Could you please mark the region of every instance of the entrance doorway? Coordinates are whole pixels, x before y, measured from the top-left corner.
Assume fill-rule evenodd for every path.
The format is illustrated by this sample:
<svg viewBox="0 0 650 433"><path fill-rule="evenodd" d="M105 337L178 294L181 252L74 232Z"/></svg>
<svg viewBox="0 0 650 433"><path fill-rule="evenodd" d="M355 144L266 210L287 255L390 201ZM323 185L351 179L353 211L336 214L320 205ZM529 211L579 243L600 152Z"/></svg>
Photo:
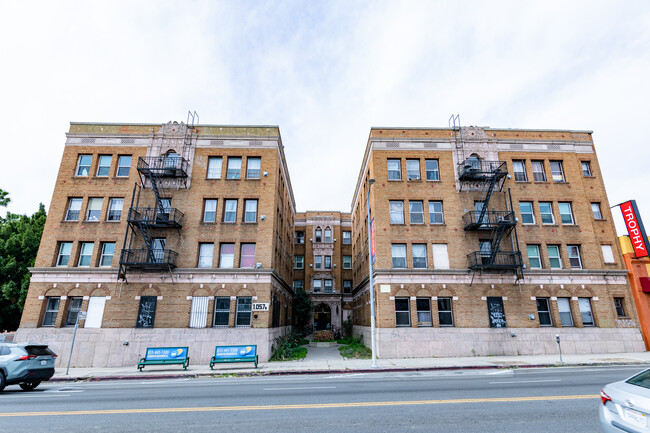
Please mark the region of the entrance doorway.
<svg viewBox="0 0 650 433"><path fill-rule="evenodd" d="M331 308L327 304L321 303L314 310L314 331L331 330Z"/></svg>

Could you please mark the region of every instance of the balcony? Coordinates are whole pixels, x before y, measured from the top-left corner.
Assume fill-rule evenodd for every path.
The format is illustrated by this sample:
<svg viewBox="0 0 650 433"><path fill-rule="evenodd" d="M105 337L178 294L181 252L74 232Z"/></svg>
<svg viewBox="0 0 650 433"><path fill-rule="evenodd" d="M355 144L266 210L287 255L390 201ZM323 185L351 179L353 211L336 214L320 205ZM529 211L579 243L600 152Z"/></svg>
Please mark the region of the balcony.
<svg viewBox="0 0 650 433"><path fill-rule="evenodd" d="M124 249L121 253L120 264L128 268L136 268L144 270L158 270L170 267L175 268L177 259L178 253L169 249L149 249L144 248L140 249Z"/></svg>
<svg viewBox="0 0 650 433"><path fill-rule="evenodd" d="M516 225L516 222L514 212L508 211L486 211L481 218L481 211L470 211L463 215L464 230L490 230L499 227L512 227Z"/></svg>
<svg viewBox="0 0 650 433"><path fill-rule="evenodd" d="M144 175L148 175L151 174L158 177L169 177L184 178L188 176L188 170L189 164L186 159L176 156L161 156L157 157L140 157L138 160L137 168L140 173Z"/></svg>
<svg viewBox="0 0 650 433"><path fill-rule="evenodd" d="M460 181L481 181L490 180L495 177L500 178L504 177L507 173L507 166L505 161L491 161L481 160L477 158L468 158L458 168L458 177Z"/></svg>
<svg viewBox="0 0 650 433"><path fill-rule="evenodd" d="M148 207L137 207L129 209L128 222L134 224L144 224L151 228L178 228L182 227L182 221L184 214L176 208L163 209Z"/></svg>
<svg viewBox="0 0 650 433"><path fill-rule="evenodd" d="M522 260L521 253L516 251L500 251L493 253L478 251L468 254L469 269L474 270L515 270L522 267Z"/></svg>

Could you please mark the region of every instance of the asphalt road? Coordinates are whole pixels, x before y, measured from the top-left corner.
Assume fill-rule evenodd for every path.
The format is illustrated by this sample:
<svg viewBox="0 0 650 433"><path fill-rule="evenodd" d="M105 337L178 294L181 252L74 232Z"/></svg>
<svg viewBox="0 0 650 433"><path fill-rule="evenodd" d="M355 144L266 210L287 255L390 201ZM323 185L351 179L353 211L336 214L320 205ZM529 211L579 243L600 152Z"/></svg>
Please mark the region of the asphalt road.
<svg viewBox="0 0 650 433"><path fill-rule="evenodd" d="M572 432L598 432L598 394L603 385L630 376L644 367L620 367L559 368L506 370L463 370L451 371L264 377L96 382L92 383L44 383L36 391L25 392L16 386L8 386L0 396L0 431L59 432L202 432L213 431L236 432L339 432L343 430L357 432L392 432L415 431L440 432Z"/></svg>

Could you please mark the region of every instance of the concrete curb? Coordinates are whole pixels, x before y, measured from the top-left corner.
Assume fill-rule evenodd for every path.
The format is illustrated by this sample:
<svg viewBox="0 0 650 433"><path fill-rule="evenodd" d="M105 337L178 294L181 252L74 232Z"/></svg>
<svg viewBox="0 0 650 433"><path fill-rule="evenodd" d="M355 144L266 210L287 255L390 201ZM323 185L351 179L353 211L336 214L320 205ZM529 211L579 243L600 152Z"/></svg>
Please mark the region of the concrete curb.
<svg viewBox="0 0 650 433"><path fill-rule="evenodd" d="M347 369L295 370L261 371L251 370L236 372L222 372L216 371L208 373L164 374L156 375L136 376L132 375L124 376L117 375L111 376L67 377L53 377L48 382L90 382L120 380L153 380L226 376L231 377L272 376L307 375L336 374L346 374L400 372L467 370L508 369L544 368L561 367L577 367L630 366L647 366L648 362L618 362L602 363L542 364L519 364L486 366L488 365L464 366L422 367L381 367L374 369Z"/></svg>

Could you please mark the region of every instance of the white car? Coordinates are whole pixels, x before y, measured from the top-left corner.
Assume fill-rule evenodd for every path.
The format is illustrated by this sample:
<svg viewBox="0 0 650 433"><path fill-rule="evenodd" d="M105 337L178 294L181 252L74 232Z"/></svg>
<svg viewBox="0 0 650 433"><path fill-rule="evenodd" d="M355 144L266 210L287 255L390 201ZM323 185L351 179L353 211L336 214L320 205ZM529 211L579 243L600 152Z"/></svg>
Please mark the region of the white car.
<svg viewBox="0 0 650 433"><path fill-rule="evenodd" d="M633 433L650 432L650 368L637 374L625 380L606 385L601 391L601 403L599 413L600 421L603 432L624 432Z"/></svg>

